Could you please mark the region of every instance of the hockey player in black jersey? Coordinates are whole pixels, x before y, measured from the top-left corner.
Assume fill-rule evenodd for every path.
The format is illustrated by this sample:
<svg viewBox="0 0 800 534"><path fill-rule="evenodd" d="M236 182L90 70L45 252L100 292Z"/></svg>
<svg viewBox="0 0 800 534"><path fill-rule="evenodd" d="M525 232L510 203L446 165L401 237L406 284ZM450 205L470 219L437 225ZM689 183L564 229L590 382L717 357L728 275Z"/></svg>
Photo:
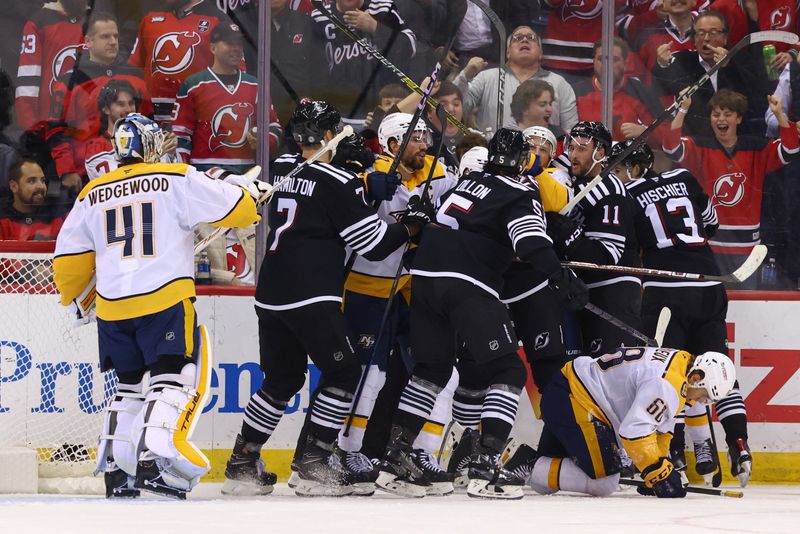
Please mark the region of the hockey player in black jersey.
<svg viewBox="0 0 800 534"><path fill-rule="evenodd" d="M505 306L499 300L502 276L515 256L531 263L537 271L547 276L552 287L563 300L580 307L585 302L586 288L569 269L562 269L545 230L545 218L538 192L515 181L529 161L528 144L519 130L500 129L491 141L486 171L468 174L449 192L443 195L436 217L437 224L426 228L412 265L411 342L415 365L394 417L391 439L381 463L377 484L385 490L407 496L424 497L426 480L421 476L420 459L412 444L429 414L438 393L448 383L456 357L456 340L465 345L472 361L460 361L460 383L472 389L485 391L481 414L481 435L470 457L468 494L478 497L501 498L522 498L522 487L504 486L505 477L499 466L499 456L514 422L521 390L526 380L526 371L516 352L518 343Z"/></svg>
<svg viewBox="0 0 800 534"><path fill-rule="evenodd" d="M616 176L609 174L583 198L568 216L548 212L548 233L553 239L554 247L562 259L603 264L638 266L639 262L634 230L631 223L629 201L624 186ZM567 149L571 163L572 186L575 192L582 190L591 180L600 174L612 146L612 135L602 123L589 121L576 123L567 138ZM590 302L615 316L635 328L639 327L639 317L641 285L637 277L585 271L579 274L590 289ZM600 355L621 346L637 346L638 340L601 318L585 310L578 315L584 350L579 354Z"/></svg>
<svg viewBox="0 0 800 534"><path fill-rule="evenodd" d="M424 210L402 215L399 223L386 224L368 204L364 181L354 174L318 160L278 187L269 205L268 215L271 226L256 292L256 311L259 322L260 359L266 378L247 406L241 431L226 469L226 482L222 492L232 494L268 494L276 477L265 471L259 456L261 448L277 426L288 402L304 384L308 355L321 371L319 385L309 407L310 414L306 445L298 464L299 479L295 490L298 495L346 495L354 490L347 469L333 452L334 444L343 421L348 414L361 372L347 324L341 308L344 281L345 244L368 259L382 259L418 232L427 219ZM339 112L325 102L302 101L291 119L292 132L303 153L280 156L270 167L274 184L335 136L340 122Z"/></svg>
<svg viewBox="0 0 800 534"><path fill-rule="evenodd" d="M626 187L633 200L631 213L641 249L643 267L713 275L720 275L708 238L713 236L718 226L716 211L695 177L685 169L679 168L659 175L652 171L653 154L645 144L626 157L614 171L626 183ZM711 351L727 354L727 296L722 283L713 281L678 281L653 278L643 280L642 317L644 332L654 336L660 310L665 306L670 308L672 316L664 337L664 346L677 347L695 354ZM749 481L752 459L747 444L747 423L745 406L737 385L726 397L716 402L716 411L725 431L731 462L732 473L743 486ZM686 422L695 450L697 472L709 478L716 471L717 461L712 453L710 430L707 424L706 411L703 406L685 409ZM671 448L674 463L682 463L684 448L683 424L677 424ZM625 141L612 148L612 157L627 148L631 141Z"/></svg>

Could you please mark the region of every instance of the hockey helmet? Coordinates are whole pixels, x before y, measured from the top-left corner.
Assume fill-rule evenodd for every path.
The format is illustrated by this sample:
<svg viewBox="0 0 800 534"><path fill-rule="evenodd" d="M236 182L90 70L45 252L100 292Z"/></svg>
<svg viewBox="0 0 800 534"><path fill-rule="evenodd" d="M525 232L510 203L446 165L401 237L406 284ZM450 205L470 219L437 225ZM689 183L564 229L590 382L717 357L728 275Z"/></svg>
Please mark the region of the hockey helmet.
<svg viewBox="0 0 800 534"><path fill-rule="evenodd" d="M550 143L550 154L551 158L554 157L557 149L557 140L552 131L548 128L540 126L533 126L523 130L523 134L529 142L533 139L541 138Z"/></svg>
<svg viewBox="0 0 800 534"><path fill-rule="evenodd" d="M339 142L336 148L335 154L330 163L358 173L362 172L372 166L375 160L375 155L372 151L366 144L364 139L358 132L346 137Z"/></svg>
<svg viewBox="0 0 800 534"><path fill-rule="evenodd" d="M324 101L316 101L304 98L297 106L289 122L290 129L294 140L299 144L318 144L324 142L324 135L326 131L339 132L341 119L339 112L332 106Z"/></svg>
<svg viewBox="0 0 800 534"><path fill-rule="evenodd" d="M114 134L113 143L116 154L120 161L131 160L138 160L148 163L155 163L160 160L165 136L164 132L156 122L138 113L131 113L125 117L118 119L113 128Z"/></svg>
<svg viewBox="0 0 800 534"><path fill-rule="evenodd" d="M459 164L459 176L463 176L466 174L473 172L479 172L483 171L488 159L488 148L480 146L474 146L463 154Z"/></svg>
<svg viewBox="0 0 800 534"><path fill-rule="evenodd" d="M736 370L733 362L727 355L717 352L709 351L697 356L687 373L688 378L692 373L699 372L702 376L698 382L689 385L690 387L699 388L703 388L707 391L708 395L711 400L717 401L727 396L734 387L736 379Z"/></svg>
<svg viewBox="0 0 800 534"><path fill-rule="evenodd" d="M521 131L514 129L506 128L502 128L495 133L489 143L488 152L487 170L501 174L515 176L521 173L525 168L529 162L529 146L524 136Z"/></svg>
<svg viewBox="0 0 800 534"><path fill-rule="evenodd" d="M641 167L641 176L647 173L652 167L654 163L654 155L650 147L645 143L640 144L629 154L622 161L616 161L617 157L634 143L634 139L629 139L624 141L614 144L611 150L608 160L609 162L614 161L615 165L624 165L630 169L637 164Z"/></svg>
<svg viewBox="0 0 800 534"><path fill-rule="evenodd" d="M612 136L610 132L603 123L596 121L582 121L575 124L570 131L568 137L568 145L574 142L583 145L591 141L595 141L596 147L603 147L607 156L612 146Z"/></svg>
<svg viewBox="0 0 800 534"><path fill-rule="evenodd" d="M413 115L401 112L397 112L385 116L378 127L378 137L381 147L385 154L389 155L393 155L389 148L389 141L393 138L398 144L401 143L413 119ZM424 120L420 118L414 126L413 132L419 132L425 135L426 143L429 147L432 143L430 130Z"/></svg>

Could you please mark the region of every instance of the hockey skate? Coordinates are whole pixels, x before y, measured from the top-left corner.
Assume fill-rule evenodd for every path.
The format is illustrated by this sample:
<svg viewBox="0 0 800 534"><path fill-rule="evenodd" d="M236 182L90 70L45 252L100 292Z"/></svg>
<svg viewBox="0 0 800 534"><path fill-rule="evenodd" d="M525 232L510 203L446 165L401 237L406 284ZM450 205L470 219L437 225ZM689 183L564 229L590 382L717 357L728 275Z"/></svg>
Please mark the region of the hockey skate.
<svg viewBox="0 0 800 534"><path fill-rule="evenodd" d="M427 452L422 450L413 451L419 456L420 460L419 464L423 471L424 477L430 484L426 490L426 495L433 496L445 496L454 493L453 475L442 469L433 454Z"/></svg>
<svg viewBox="0 0 800 534"><path fill-rule="evenodd" d="M516 484L517 479L500 466L500 454L491 450L479 443L476 450L470 457L468 471L468 479L467 494L471 497L491 499L517 500L522 498L524 494L522 486Z"/></svg>
<svg viewBox="0 0 800 534"><path fill-rule="evenodd" d="M266 470L264 462L260 459L260 446L248 447L243 438L239 435L236 440L232 454L226 465L225 474L226 479L221 491L225 495L250 496L266 495L271 494L277 481L277 475Z"/></svg>
<svg viewBox="0 0 800 534"><path fill-rule="evenodd" d="M505 478L504 484L511 486L526 486L535 464L538 457L536 450L524 443L519 443L511 439L502 456L502 466Z"/></svg>
<svg viewBox="0 0 800 534"><path fill-rule="evenodd" d="M104 480L107 498L135 498L140 496L140 491L134 488L135 478L129 475L121 469L115 467L104 472Z"/></svg>
<svg viewBox="0 0 800 534"><path fill-rule="evenodd" d="M320 496L332 496L336 497L348 495L354 492L354 488L347 478L347 474L338 458L332 451L332 446L319 441L309 434L306 447L298 463L297 484L294 488L296 495L313 497Z"/></svg>
<svg viewBox="0 0 800 534"><path fill-rule="evenodd" d="M732 475L738 479L741 487L745 487L749 482L752 472L752 456L749 447L744 439L738 438L733 445L729 444L728 459L731 469Z"/></svg>
<svg viewBox="0 0 800 534"><path fill-rule="evenodd" d="M162 458L153 456L145 451L140 458L137 465L137 472L134 487L152 493L179 500L186 500L186 495L190 488L185 480L180 480L174 476L170 476L166 469Z"/></svg>
<svg viewBox="0 0 800 534"><path fill-rule="evenodd" d="M425 496L430 483L425 475L420 452L412 450L410 444L404 439L404 431L399 427L393 427L390 441L385 454L379 465L379 474L375 485L387 492L407 497L420 498Z"/></svg>
<svg viewBox="0 0 800 534"><path fill-rule="evenodd" d="M696 461L695 468L698 474L702 475L706 485L711 485L713 475L716 471L718 467L717 459L714 456L712 442L710 438L700 442L694 442L694 448Z"/></svg>
<svg viewBox="0 0 800 534"><path fill-rule="evenodd" d="M345 451L334 445L334 452L345 474L347 480L353 487L352 495L359 496L370 496L374 494L375 490L375 481L377 480L379 471L365 455L359 452Z"/></svg>
<svg viewBox="0 0 800 534"><path fill-rule="evenodd" d="M465 489L468 484L468 472L469 460L478 442L480 435L478 431L473 429L464 429L464 431L449 457L447 467L447 472L453 475L453 484L455 489Z"/></svg>
<svg viewBox="0 0 800 534"><path fill-rule="evenodd" d="M687 465L685 456L684 443L679 443L679 447L674 447L675 441L673 438L673 442L670 447L669 456L675 470L679 472L684 486L689 484L687 473Z"/></svg>

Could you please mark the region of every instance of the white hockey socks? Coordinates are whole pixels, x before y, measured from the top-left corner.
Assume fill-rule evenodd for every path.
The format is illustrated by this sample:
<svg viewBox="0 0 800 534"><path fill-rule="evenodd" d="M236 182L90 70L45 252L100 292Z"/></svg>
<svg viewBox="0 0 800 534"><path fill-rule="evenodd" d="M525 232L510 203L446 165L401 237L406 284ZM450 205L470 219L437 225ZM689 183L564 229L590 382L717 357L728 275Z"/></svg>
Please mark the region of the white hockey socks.
<svg viewBox="0 0 800 534"><path fill-rule="evenodd" d="M342 450L352 452L357 452L361 450L363 440L368 422L373 410L378 396L386 381L386 372L379 369L377 365L370 365L366 371L366 375L361 395L358 401L350 427L346 437L343 428L338 437L338 445Z"/></svg>
<svg viewBox="0 0 800 534"><path fill-rule="evenodd" d="M616 474L594 480L578 467L571 458L554 458L543 456L538 458L529 479L529 484L537 493L545 495L554 493L560 490L571 491L601 497L610 496L618 487L620 476Z"/></svg>
<svg viewBox="0 0 800 534"><path fill-rule="evenodd" d="M454 366L450 379L444 389L437 395L435 403L427 422L423 426L413 444L413 449L420 449L432 454L436 454L441 444L445 427L451 418L453 399L459 380L459 376L457 371Z"/></svg>
<svg viewBox="0 0 800 534"><path fill-rule="evenodd" d="M701 443L711 438L711 430L708 423L708 419L706 413L706 405L697 402L692 406L687 406L684 410L684 423L690 439L693 443Z"/></svg>
<svg viewBox="0 0 800 534"><path fill-rule="evenodd" d="M149 375L145 374L141 382L136 384L124 383L119 383L116 394L105 410L102 434L100 435L97 454L97 467L96 472L114 471L114 464L130 476L135 476L137 463L137 442L132 434L134 421L144 405L145 397L143 393L144 383L149 380Z"/></svg>

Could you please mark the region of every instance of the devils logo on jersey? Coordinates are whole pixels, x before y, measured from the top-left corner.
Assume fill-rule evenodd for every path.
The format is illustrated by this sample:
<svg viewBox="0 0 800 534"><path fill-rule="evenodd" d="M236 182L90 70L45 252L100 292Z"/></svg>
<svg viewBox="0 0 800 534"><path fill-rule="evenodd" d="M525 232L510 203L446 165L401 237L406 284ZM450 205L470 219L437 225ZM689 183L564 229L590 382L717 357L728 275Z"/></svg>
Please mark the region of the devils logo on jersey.
<svg viewBox="0 0 800 534"><path fill-rule="evenodd" d="M195 53L195 47L201 43L201 37L197 33L193 32L175 32L167 33L158 38L153 49L153 57L152 68L154 73L159 72L169 75L175 75L185 70L192 64Z"/></svg>
<svg viewBox="0 0 800 534"><path fill-rule="evenodd" d="M714 184L713 200L714 204L725 206L733 206L739 203L742 199L744 195L744 185L746 178L745 173L733 173L720 176Z"/></svg>
<svg viewBox="0 0 800 534"><path fill-rule="evenodd" d="M256 111L252 103L237 103L220 108L214 115L211 122L211 126L212 134L209 140L209 148L214 151L221 147L227 147L234 148L243 146L246 142L247 138L247 134L250 130L253 116Z"/></svg>
<svg viewBox="0 0 800 534"><path fill-rule="evenodd" d="M570 18L591 19L597 17L602 10L602 0L569 0L564 3L562 9L562 20L569 20Z"/></svg>
<svg viewBox="0 0 800 534"><path fill-rule="evenodd" d="M49 89L52 96L53 86L56 80L63 75L67 74L72 71L75 65L78 49L85 49L84 45L71 45L62 49L54 56L52 66L52 78Z"/></svg>
<svg viewBox="0 0 800 534"><path fill-rule="evenodd" d="M792 17L789 7L783 6L775 10L770 15L770 30L783 30L789 27Z"/></svg>

